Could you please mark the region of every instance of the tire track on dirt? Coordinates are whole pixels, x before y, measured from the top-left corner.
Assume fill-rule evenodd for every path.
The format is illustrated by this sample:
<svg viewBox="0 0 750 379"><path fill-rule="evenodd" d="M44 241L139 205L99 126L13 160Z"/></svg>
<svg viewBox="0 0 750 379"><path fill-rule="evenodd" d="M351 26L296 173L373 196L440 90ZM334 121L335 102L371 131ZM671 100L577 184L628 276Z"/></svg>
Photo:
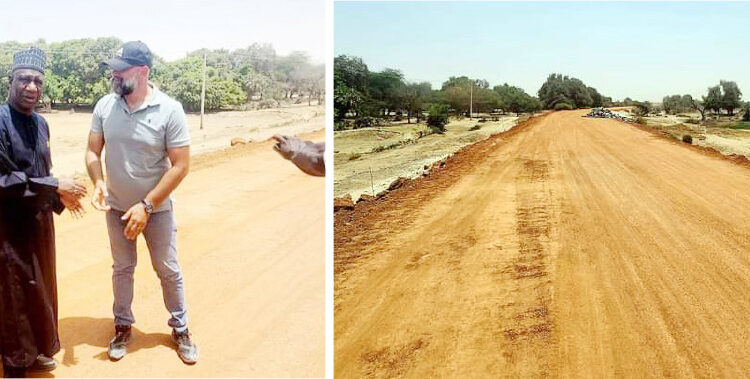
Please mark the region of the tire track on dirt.
<svg viewBox="0 0 750 379"><path fill-rule="evenodd" d="M614 120L581 118L584 111L557 112L466 149L433 177L408 183L385 199L335 217L335 375L342 377L717 377L745 377L750 375L750 329L750 200L750 172L748 168L670 141ZM380 357L372 364L362 357Z"/></svg>

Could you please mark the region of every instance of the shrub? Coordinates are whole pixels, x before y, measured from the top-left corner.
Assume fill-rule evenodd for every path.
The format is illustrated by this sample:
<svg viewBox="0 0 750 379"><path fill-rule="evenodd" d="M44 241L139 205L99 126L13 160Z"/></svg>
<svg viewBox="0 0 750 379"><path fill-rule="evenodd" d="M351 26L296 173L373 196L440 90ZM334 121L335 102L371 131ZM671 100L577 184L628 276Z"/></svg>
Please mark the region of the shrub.
<svg viewBox="0 0 750 379"><path fill-rule="evenodd" d="M651 112L653 108L650 102L636 102L636 114L643 116L647 116Z"/></svg>
<svg viewBox="0 0 750 379"><path fill-rule="evenodd" d="M682 140L685 143L692 144L692 136L690 135L683 135Z"/></svg>
<svg viewBox="0 0 750 379"><path fill-rule="evenodd" d="M685 123L694 124L699 124L699 120L694 119L690 118L690 119L685 120Z"/></svg>
<svg viewBox="0 0 750 379"><path fill-rule="evenodd" d="M636 118L635 116L634 122L638 124L645 125L648 123L644 117L637 116Z"/></svg>
<svg viewBox="0 0 750 379"><path fill-rule="evenodd" d="M273 99L263 99L265 100L261 100L258 104L258 109L263 109L276 108L279 106L279 102Z"/></svg>
<svg viewBox="0 0 750 379"><path fill-rule="evenodd" d="M561 102L562 103L558 103L554 106L554 110L571 110L575 108L571 105L567 103Z"/></svg>
<svg viewBox="0 0 750 379"><path fill-rule="evenodd" d="M745 108L742 120L745 121L750 121L750 108Z"/></svg>
<svg viewBox="0 0 750 379"><path fill-rule="evenodd" d="M366 116L364 116L357 118L354 122L355 129L356 128L360 128L376 126L380 124L380 120L378 118Z"/></svg>
<svg viewBox="0 0 750 379"><path fill-rule="evenodd" d="M439 133L443 133L445 130L445 126L448 121L448 106L444 104L432 104L429 109L429 115L427 121L428 126L435 132Z"/></svg>
<svg viewBox="0 0 750 379"><path fill-rule="evenodd" d="M480 124L476 124L476 125L469 129L469 131L473 131L478 130L482 127L481 126Z"/></svg>

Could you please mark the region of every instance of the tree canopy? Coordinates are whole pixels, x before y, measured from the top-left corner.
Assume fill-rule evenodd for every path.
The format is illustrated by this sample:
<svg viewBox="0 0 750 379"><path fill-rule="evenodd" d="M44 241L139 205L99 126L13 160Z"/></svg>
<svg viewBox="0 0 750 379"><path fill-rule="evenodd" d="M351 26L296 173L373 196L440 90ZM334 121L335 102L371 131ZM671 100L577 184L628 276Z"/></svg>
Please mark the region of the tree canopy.
<svg viewBox="0 0 750 379"><path fill-rule="evenodd" d="M440 89L434 90L429 82L410 82L400 70L389 68L374 72L358 57L341 55L334 58L334 118L338 128L344 118L376 118L380 119L406 117L408 123L415 116L418 123L426 111L429 115L439 110L441 115L430 118L433 123L440 123L443 115L451 112L458 114L469 115L470 110L476 113L489 113L499 109L516 113L531 112L541 109L539 101L518 87L512 87L507 84L491 88L488 80L468 77L464 75L452 76L443 82ZM358 124L370 124L369 120Z"/></svg>
<svg viewBox="0 0 750 379"><path fill-rule="evenodd" d="M203 68L203 55L206 54L206 110L227 109L245 104L248 100L277 100L307 97L308 101L316 96L319 101L325 89L324 76L324 66L313 64L306 53L297 51L285 56L278 56L271 44L256 44L232 51L224 49L210 50L202 49L190 53L184 58L171 62L166 61L155 54L151 80L162 90L182 103L186 110L199 111ZM6 42L0 44L0 70L7 73L12 65L13 53L34 45L46 51L48 56L45 77L44 102L49 106L65 105L80 106L91 106L101 97L110 91L110 77L106 68L100 66L100 62L113 56L122 43L119 39L111 37L80 39L51 43L40 40L30 43ZM8 78L4 76L0 80L0 91L8 93Z"/></svg>
<svg viewBox="0 0 750 379"><path fill-rule="evenodd" d="M546 109L575 108L601 107L610 105L611 99L600 94L595 88L586 86L580 79L569 77L566 75L553 73L549 75L547 79L538 91L538 97L542 107ZM558 106L558 104L565 104L565 106Z"/></svg>
<svg viewBox="0 0 750 379"><path fill-rule="evenodd" d="M694 98L690 95L677 95L665 96L662 100L662 107L666 113L673 114L686 111L691 109L699 111L704 120L706 110L712 110L716 115L720 114L722 109L726 110L729 116L733 115L735 109L742 108L744 103L741 101L742 93L735 81L721 80L719 84L714 86L708 87L706 95L702 96L700 100Z"/></svg>

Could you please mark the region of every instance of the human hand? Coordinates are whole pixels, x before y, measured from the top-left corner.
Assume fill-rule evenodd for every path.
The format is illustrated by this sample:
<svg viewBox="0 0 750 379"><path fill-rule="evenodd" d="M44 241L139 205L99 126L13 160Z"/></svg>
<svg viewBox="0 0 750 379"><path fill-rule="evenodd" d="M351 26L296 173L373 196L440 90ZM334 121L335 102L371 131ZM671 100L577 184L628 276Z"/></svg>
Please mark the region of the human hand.
<svg viewBox="0 0 750 379"><path fill-rule="evenodd" d="M106 185L103 181L98 181L95 185L94 191L92 196L91 203L94 208L101 211L107 211L111 209L107 202L108 193Z"/></svg>
<svg viewBox="0 0 750 379"><path fill-rule="evenodd" d="M62 203L69 211L74 218L81 218L85 212L83 207L79 200L74 196L67 194L63 195L60 195L60 199Z"/></svg>
<svg viewBox="0 0 750 379"><path fill-rule="evenodd" d="M124 229L124 235L128 240L133 241L137 238L138 234L142 232L146 225L150 216L146 211L145 207L141 202L131 207L121 218L122 221L129 221Z"/></svg>
<svg viewBox="0 0 750 379"><path fill-rule="evenodd" d="M272 138L278 142L274 146L274 150L276 151L286 159L291 160L295 155L303 150L307 147L307 143L304 141L296 137L278 135L274 135Z"/></svg>
<svg viewBox="0 0 750 379"><path fill-rule="evenodd" d="M87 194L87 190L81 179L65 178L58 179L58 184L57 193L61 196L71 196L75 198L75 199L79 199Z"/></svg>

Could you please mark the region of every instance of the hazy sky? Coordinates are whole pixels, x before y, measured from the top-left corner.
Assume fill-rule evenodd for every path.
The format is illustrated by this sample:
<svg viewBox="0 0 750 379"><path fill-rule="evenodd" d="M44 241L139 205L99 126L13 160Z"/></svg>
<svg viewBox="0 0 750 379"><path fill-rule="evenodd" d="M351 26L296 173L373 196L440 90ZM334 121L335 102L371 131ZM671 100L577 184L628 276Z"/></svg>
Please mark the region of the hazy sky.
<svg viewBox="0 0 750 379"><path fill-rule="evenodd" d="M408 81L430 81L435 89L451 76L463 75L488 80L491 86L506 83L519 86L534 96L550 72L564 73L578 78L617 100L629 97L639 100L659 101L667 94L705 94L707 87L718 84L721 79L736 81L745 94L744 99L750 99L750 3L619 2L615 3L564 2L512 3L463 2L386 2L335 2L334 7L334 55L344 54L362 57L370 70L377 71L387 67L402 70Z"/></svg>
<svg viewBox="0 0 750 379"><path fill-rule="evenodd" d="M141 40L147 44L153 52L169 61L184 57L187 52L205 47L210 49L225 48L231 50L246 47L255 42L272 44L278 54L285 55L294 50L306 51L315 63L324 63L325 45L324 24L324 0L260 0L244 1L214 0L200 1L154 0L106 1L79 0L73 1L48 0L30 1L2 1L2 20L0 24L0 41L32 42L40 38L53 42L79 38L116 37L124 41Z"/></svg>

